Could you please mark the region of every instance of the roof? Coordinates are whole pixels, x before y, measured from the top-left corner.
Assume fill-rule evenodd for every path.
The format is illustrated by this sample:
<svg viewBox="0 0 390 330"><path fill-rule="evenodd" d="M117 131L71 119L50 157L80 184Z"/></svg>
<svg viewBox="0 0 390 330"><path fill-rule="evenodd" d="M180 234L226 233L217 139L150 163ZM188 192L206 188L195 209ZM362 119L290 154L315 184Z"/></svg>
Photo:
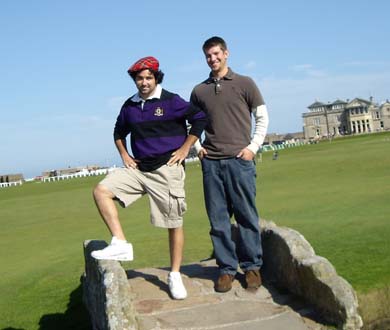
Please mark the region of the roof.
<svg viewBox="0 0 390 330"><path fill-rule="evenodd" d="M345 104L349 103L340 99L338 99L332 103L332 105L339 104Z"/></svg>
<svg viewBox="0 0 390 330"><path fill-rule="evenodd" d="M351 108L361 106L367 106L371 105L371 102L360 98L356 98L352 100L347 104L348 109L349 108Z"/></svg>
<svg viewBox="0 0 390 330"><path fill-rule="evenodd" d="M313 105L308 106L309 109L318 107L326 105L327 104L325 104L321 102L317 101L312 104Z"/></svg>

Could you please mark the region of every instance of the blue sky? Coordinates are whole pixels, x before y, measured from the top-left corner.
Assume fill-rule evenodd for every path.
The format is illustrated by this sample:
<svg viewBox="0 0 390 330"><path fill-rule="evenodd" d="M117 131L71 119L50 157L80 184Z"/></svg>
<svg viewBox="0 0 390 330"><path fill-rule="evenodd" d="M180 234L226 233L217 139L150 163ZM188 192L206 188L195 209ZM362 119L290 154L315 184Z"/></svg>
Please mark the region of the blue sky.
<svg viewBox="0 0 390 330"><path fill-rule="evenodd" d="M113 143L112 132L116 117L124 100L135 92L135 88L126 71L131 64L140 57L152 55L158 58L165 75L163 87L179 94L188 99L193 86L205 78L209 72L201 50L202 41L213 35L220 35L227 41L230 51L229 65L237 72L251 76L257 83L267 104L270 116L269 132L281 133L302 131L302 114L315 99L324 102L357 97L368 98L373 95L375 101L380 102L390 99L390 46L389 1L336 0L320 1L258 1L168 1L84 1L80 0L54 1L0 0L0 174L23 173L26 178L39 175L46 170L94 164L107 166L122 165Z"/></svg>

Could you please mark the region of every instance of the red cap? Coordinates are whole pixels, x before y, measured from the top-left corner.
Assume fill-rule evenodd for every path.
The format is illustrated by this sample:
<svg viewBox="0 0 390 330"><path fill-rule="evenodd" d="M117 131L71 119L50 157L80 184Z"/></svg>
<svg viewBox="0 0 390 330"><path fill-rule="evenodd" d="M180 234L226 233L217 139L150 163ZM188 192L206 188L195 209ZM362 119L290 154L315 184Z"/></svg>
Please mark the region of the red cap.
<svg viewBox="0 0 390 330"><path fill-rule="evenodd" d="M148 69L155 72L159 70L159 63L157 59L151 56L150 56L139 59L137 62L136 62L128 69L128 73L130 74L136 72L146 69Z"/></svg>

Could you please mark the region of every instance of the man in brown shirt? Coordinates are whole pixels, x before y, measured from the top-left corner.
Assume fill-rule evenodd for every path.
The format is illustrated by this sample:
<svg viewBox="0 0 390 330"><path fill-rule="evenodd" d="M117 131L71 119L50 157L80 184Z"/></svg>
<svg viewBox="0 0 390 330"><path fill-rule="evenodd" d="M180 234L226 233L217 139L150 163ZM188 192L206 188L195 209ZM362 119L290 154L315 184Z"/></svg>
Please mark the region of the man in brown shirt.
<svg viewBox="0 0 390 330"><path fill-rule="evenodd" d="M254 82L251 78L237 74L228 67L227 63L229 52L225 41L219 37L213 37L205 41L203 48L207 63L211 70L209 78L193 88L190 101L207 113L208 121L205 131L205 139L202 145L198 144L197 151L202 163L204 194L206 207L211 226L210 233L220 274L214 289L219 292L225 292L231 289L238 266L244 271L248 289L257 289L261 284L260 270L262 263L262 253L259 220L255 201L256 189L256 170L254 159L257 152L264 140L268 124L268 113L262 95ZM238 232L237 242L233 241L231 237L231 224L230 219L233 214L237 224ZM254 133L251 137L252 127L252 113L255 119Z"/></svg>

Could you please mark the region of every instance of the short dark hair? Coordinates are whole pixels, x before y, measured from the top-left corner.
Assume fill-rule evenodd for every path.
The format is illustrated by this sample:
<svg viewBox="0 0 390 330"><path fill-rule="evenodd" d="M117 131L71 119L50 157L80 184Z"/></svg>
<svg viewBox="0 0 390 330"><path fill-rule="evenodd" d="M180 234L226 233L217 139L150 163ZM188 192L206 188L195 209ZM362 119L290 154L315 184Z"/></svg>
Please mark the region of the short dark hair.
<svg viewBox="0 0 390 330"><path fill-rule="evenodd" d="M155 71L148 69L146 70L148 70L153 74L158 84L162 83L164 75L164 74L161 70ZM130 73L129 74L134 81L136 80L136 78L137 74L141 71L139 71Z"/></svg>
<svg viewBox="0 0 390 330"><path fill-rule="evenodd" d="M220 46L223 51L227 50L227 45L224 39L220 37L216 36L213 36L205 41L202 47L202 48L204 52L210 48L216 46Z"/></svg>

